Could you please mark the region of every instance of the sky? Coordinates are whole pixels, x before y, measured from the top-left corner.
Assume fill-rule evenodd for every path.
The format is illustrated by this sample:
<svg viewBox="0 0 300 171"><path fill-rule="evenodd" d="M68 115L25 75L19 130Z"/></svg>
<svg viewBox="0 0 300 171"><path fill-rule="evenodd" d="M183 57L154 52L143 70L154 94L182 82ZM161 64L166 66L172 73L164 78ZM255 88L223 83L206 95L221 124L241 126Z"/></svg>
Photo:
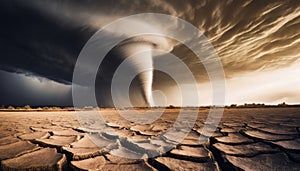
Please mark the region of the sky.
<svg viewBox="0 0 300 171"><path fill-rule="evenodd" d="M275 104L284 102L292 104L300 103L300 52L300 2L294 0L278 1L256 0L236 1L232 0L224 1L211 0L207 1L141 0L134 0L129 2L124 0L113 1L90 1L28 0L2 0L0 7L0 17L1 21L0 32L1 61L0 66L0 105L6 105L23 106L28 104L33 106L38 105L72 106L72 80L74 67L81 50L90 37L105 25L120 18L135 14L150 12L166 14L178 17L191 23L205 35L215 49L222 63L226 80L226 104L260 103ZM180 43L172 43L171 53L175 55L187 65L196 78L200 96L200 104L194 104L190 101L185 101L183 105L210 105L212 101L212 91L211 84L204 67L190 50ZM123 60L121 50L117 47L106 56L102 64L97 77L96 87L97 97L100 106L111 106L109 87L114 72ZM181 105L178 90L173 80L164 74L155 71L152 86L154 90L160 90L165 93L166 102L158 98L158 105ZM138 100L140 91L138 80L133 85L133 93ZM180 26L170 24L170 30L180 29ZM171 63L164 67L177 68L176 64ZM185 73L178 73L179 76L185 77ZM159 64L154 58L153 65ZM194 94L187 88L187 93ZM188 87L191 83L186 81Z"/></svg>

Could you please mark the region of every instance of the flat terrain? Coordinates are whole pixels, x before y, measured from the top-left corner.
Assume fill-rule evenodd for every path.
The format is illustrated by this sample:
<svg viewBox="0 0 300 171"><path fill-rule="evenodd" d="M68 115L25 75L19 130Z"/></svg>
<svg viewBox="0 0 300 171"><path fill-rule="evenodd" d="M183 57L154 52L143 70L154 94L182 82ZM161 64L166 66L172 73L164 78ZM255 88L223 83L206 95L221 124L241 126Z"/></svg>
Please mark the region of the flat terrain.
<svg viewBox="0 0 300 171"><path fill-rule="evenodd" d="M176 119L178 115L179 109L168 109L156 120L152 123L140 124L122 118L115 110L107 109L100 111L105 122L104 126L100 128L93 127L94 122L87 121L84 126L78 122L76 112L0 112L0 157L2 170L135 170L300 170L300 108L253 108L233 109L225 109L222 119L214 133L210 137L202 132L205 124L213 124L206 121L208 109L200 109L197 119L190 132L179 126L173 127ZM192 115L195 109L184 109L183 113L187 116ZM177 143L184 133L188 133L182 142ZM97 138L97 142L90 140L89 136ZM173 130L172 134L163 134L168 130ZM126 113L130 116L132 111L127 109ZM145 123L148 117L143 116ZM130 159L123 158L117 156L125 156Z"/></svg>

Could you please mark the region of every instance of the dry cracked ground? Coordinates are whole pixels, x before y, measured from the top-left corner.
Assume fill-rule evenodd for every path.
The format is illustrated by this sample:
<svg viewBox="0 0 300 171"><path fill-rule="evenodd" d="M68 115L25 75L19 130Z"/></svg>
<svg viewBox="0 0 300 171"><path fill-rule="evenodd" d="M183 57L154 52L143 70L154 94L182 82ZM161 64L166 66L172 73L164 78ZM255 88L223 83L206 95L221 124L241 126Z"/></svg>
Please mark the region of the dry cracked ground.
<svg viewBox="0 0 300 171"><path fill-rule="evenodd" d="M175 143L183 130L177 129L175 133L167 135L162 134L172 126L178 115L178 109L166 110L162 116L151 124L137 124L123 118L113 110L105 108L101 113L106 123L104 126L114 131L99 131L82 127L78 122L75 112L0 112L0 157L2 170L300 170L300 108L253 108L251 109L225 109L222 119L213 135L204 143L200 143L199 137L206 122L208 109L200 109L196 122L191 131L179 145ZM89 135L97 136L101 147L90 140ZM134 159L128 159L116 156L114 154L124 155ZM193 113L191 109L184 109L185 114ZM167 149L171 149L166 153L161 152ZM157 157L151 158L146 157L152 155ZM162 139L154 139L160 135Z"/></svg>

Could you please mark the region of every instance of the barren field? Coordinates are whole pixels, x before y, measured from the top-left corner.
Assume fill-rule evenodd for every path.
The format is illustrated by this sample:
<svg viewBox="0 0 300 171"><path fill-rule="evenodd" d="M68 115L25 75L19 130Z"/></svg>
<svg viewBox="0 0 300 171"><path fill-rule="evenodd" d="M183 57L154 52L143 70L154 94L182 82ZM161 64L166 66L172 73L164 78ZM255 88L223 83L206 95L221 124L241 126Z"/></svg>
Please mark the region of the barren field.
<svg viewBox="0 0 300 171"><path fill-rule="evenodd" d="M0 157L2 170L300 170L300 108L255 108L235 109L226 109L217 129L205 143L200 143L199 138L206 121L208 109L200 109L196 121L191 131L180 144L175 143L185 130L177 129L175 134L163 135L165 131L172 127L178 115L179 109L167 109L160 118L152 123L140 124L122 118L115 110L109 109L102 110L101 113L105 121L105 128L99 130L83 127L78 123L76 112L0 112ZM97 136L99 141L97 145L89 139L89 135ZM183 109L187 116L196 109ZM127 155L129 159L116 156L114 154ZM171 149L166 153L161 153L165 149ZM131 111L127 109L126 113L130 116ZM163 137L160 140L154 138L159 136ZM146 122L147 117L143 116ZM108 132L107 128L112 128Z"/></svg>

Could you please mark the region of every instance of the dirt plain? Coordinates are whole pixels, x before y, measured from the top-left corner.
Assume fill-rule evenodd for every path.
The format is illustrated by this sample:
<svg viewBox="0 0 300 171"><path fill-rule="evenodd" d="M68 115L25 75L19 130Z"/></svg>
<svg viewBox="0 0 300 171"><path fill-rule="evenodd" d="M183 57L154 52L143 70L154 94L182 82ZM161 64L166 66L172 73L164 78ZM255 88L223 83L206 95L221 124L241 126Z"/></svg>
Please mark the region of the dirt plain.
<svg viewBox="0 0 300 171"><path fill-rule="evenodd" d="M156 120L152 123L146 124L138 124L125 119L112 109L104 109L100 111L105 123L105 127L110 128L110 132L105 129L96 131L91 128L85 128L79 123L75 112L67 111L43 112L0 112L0 150L1 170L300 170L300 108L231 108L225 110L221 120L211 137L207 137L205 143L200 143L199 139L200 135L204 136L202 130L205 124L209 124L206 120L208 113L208 109L183 109L183 113L187 114L198 111L197 120L188 134L179 144L175 141L183 131L177 128L177 133L166 136L162 134L173 126L180 109L168 109ZM89 138L90 135L99 137L100 146ZM123 158L114 154L121 154L129 158ZM164 137L158 140L154 138L159 136ZM130 110L125 111L130 114ZM147 158L151 155L155 157Z"/></svg>

